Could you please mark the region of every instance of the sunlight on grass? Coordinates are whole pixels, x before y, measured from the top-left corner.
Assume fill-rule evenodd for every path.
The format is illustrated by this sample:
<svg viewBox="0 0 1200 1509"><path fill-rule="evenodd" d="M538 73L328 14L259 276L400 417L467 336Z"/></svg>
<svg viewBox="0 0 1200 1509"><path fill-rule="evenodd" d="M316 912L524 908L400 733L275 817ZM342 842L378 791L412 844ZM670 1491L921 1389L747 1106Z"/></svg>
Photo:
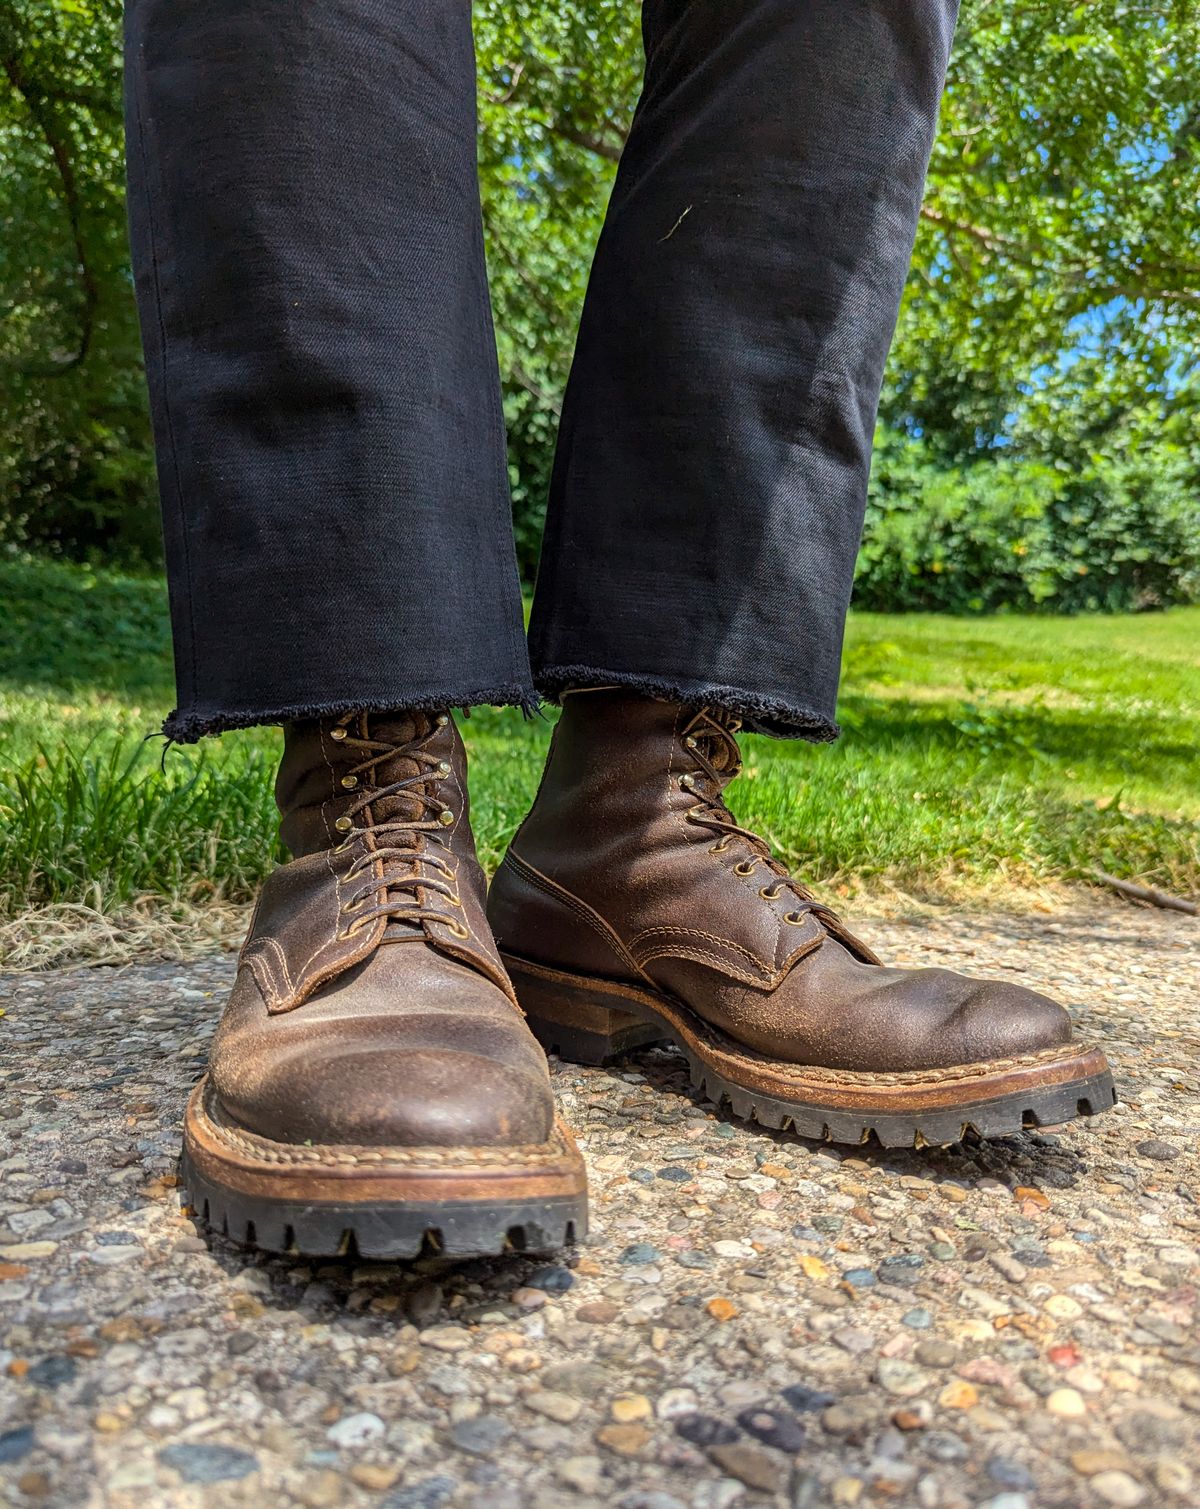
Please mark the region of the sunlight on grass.
<svg viewBox="0 0 1200 1509"><path fill-rule="evenodd" d="M830 747L746 737L746 777L732 789L731 803L804 876L836 891L897 889L929 900L1086 878L1095 867L1188 895L1200 890L1200 667L1200 608L1153 615L1092 619L851 616L846 648L841 743ZM45 906L178 911L245 903L279 855L271 792L280 735L254 729L165 754L154 733L171 700L170 653L162 582L43 564L4 562L0 575L0 921ZM553 717L525 720L513 710L478 709L462 724L473 767L472 809L482 859L494 865L533 795Z"/></svg>

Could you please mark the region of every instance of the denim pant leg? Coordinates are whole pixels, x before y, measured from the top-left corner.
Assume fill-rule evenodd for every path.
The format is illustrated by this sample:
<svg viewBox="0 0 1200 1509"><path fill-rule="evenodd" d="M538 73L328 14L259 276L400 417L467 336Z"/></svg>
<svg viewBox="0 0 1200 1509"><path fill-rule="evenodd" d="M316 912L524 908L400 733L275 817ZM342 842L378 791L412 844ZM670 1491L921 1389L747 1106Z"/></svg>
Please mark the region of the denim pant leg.
<svg viewBox="0 0 1200 1509"><path fill-rule="evenodd" d="M476 161L475 69L468 0L128 0L126 46L129 192L134 265L155 424L176 658L178 705L165 730L181 742L224 728L360 709L533 700L512 541L497 363L485 278Z"/></svg>
<svg viewBox="0 0 1200 1509"><path fill-rule="evenodd" d="M844 623L861 529L880 382L911 252L956 12L956 0L728 0L720 4L644 0L645 84L598 246L565 404L531 628L531 646L538 688L551 697L569 683L621 683L688 701L723 703L763 732L831 739Z"/></svg>

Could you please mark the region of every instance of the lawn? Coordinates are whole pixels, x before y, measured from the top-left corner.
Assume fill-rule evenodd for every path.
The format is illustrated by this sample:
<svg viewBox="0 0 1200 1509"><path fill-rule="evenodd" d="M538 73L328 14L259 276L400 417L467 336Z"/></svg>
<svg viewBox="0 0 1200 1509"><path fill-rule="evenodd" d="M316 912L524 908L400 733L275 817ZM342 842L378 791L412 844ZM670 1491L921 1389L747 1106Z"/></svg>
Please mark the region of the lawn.
<svg viewBox="0 0 1200 1509"><path fill-rule="evenodd" d="M1096 867L1188 896L1200 888L1200 607L1136 616L1073 619L852 615L845 651L841 741L832 747L745 738L746 774L730 802L803 875L831 893L1012 904L1088 878ZM170 653L163 583L85 568L0 560L0 962L62 961L80 951L116 957L132 937L157 947L230 933L240 924L242 907L278 853L270 791L279 734L259 729L167 753L152 734L171 701ZM517 712L480 709L463 726L472 761L476 831L485 863L494 863L532 795L550 728L549 718L524 721Z"/></svg>

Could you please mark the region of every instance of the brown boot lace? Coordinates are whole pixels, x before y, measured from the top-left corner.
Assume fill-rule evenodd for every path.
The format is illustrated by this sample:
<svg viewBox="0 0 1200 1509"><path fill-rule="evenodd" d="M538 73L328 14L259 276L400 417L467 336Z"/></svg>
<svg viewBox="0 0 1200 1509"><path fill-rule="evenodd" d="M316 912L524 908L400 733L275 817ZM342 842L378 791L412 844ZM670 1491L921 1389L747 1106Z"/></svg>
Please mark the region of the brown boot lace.
<svg viewBox="0 0 1200 1509"><path fill-rule="evenodd" d="M721 835L709 852L720 853L736 838L741 838L751 851L733 867L739 876L751 876L760 864L775 879L759 891L764 900L775 901L786 888L796 896L799 905L785 915L785 921L798 926L808 912L837 921L837 914L817 899L772 853L766 839L738 823L724 802L724 790L742 771L741 751L735 736L741 726L741 718L719 707L704 707L694 715L681 732L682 744L711 784L711 789L687 771L680 778L680 786L698 797L697 803L684 814L688 820Z"/></svg>
<svg viewBox="0 0 1200 1509"><path fill-rule="evenodd" d="M464 924L423 903L422 893L439 892L453 908L463 906L455 885L457 862L444 843L458 816L447 806L437 789L453 767L426 746L450 719L444 712L426 720L428 726L409 740L393 740L371 730L369 714L351 714L337 721L329 735L345 749L362 755L361 760L341 776L340 785L349 791L363 785L363 792L333 825L346 836L335 852L343 852L362 839L363 851L346 871L345 882L361 881L341 906L342 913L353 918L340 935L346 939L377 917L385 916L397 922L418 924L425 919L440 921L461 939L470 936ZM374 784L379 766L398 757L415 766L415 773L381 785ZM400 811L389 815L384 804L394 802ZM385 815L377 822L375 808L382 808ZM420 939L423 935L418 927L410 936ZM354 826L361 814L364 825Z"/></svg>

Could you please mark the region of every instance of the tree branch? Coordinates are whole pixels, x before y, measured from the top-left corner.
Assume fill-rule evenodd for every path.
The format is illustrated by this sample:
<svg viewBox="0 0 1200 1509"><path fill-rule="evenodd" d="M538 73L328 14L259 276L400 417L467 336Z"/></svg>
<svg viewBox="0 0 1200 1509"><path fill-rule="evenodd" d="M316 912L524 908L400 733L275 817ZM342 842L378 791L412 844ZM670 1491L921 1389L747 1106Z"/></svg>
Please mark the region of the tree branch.
<svg viewBox="0 0 1200 1509"><path fill-rule="evenodd" d="M546 123L547 129L562 139L609 161L619 162L623 148L604 141L578 129L561 119L556 119Z"/></svg>
<svg viewBox="0 0 1200 1509"><path fill-rule="evenodd" d="M520 364L514 361L510 366L510 375L515 382L557 417L561 418L562 408L560 400L548 392L530 376Z"/></svg>
<svg viewBox="0 0 1200 1509"><path fill-rule="evenodd" d="M549 108L539 123L555 136L608 161L618 162L628 134L628 130L610 121L601 122L600 131L610 131L617 139L616 143L608 141L594 130L584 130L559 113L552 113ZM528 56L517 61L506 64L511 76L511 84L502 94L487 94L489 104L512 105L523 79L544 79L557 83L556 75L538 59Z"/></svg>
<svg viewBox="0 0 1200 1509"><path fill-rule="evenodd" d="M1051 266L1066 285L1088 295L1084 309L1121 298L1200 307L1200 268L1170 267L1115 268L1119 281L1100 285L1092 281L1093 275L1104 272L1104 263L1086 263L1059 246L1051 246L1040 256L1036 250L1000 233L974 223L955 219L932 205L924 204L920 216L946 233L948 242L956 235L972 239L987 252L1027 268L1042 269Z"/></svg>

